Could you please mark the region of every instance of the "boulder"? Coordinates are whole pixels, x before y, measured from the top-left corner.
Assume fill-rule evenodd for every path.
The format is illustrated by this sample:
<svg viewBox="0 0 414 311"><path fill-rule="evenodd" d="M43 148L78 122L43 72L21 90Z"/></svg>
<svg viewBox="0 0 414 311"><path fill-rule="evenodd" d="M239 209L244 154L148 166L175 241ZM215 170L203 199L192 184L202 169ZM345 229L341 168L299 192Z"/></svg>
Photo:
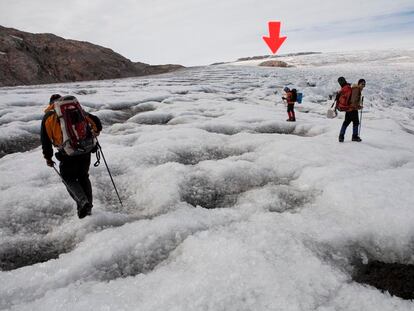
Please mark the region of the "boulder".
<svg viewBox="0 0 414 311"><path fill-rule="evenodd" d="M277 60L267 60L269 61L265 61L259 64L259 66L270 67L284 67L282 68L288 67L288 64L286 62Z"/></svg>

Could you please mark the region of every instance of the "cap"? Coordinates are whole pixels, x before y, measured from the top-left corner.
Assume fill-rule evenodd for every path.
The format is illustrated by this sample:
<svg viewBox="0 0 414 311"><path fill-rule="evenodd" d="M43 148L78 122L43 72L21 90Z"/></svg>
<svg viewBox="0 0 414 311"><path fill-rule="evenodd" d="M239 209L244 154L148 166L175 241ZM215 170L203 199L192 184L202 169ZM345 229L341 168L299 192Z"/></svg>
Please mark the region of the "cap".
<svg viewBox="0 0 414 311"><path fill-rule="evenodd" d="M61 96L60 94L53 94L50 98L49 104L51 104L58 99L62 97Z"/></svg>
<svg viewBox="0 0 414 311"><path fill-rule="evenodd" d="M347 84L347 82L345 78L341 76L341 77L338 78L338 82L341 87L342 87Z"/></svg>

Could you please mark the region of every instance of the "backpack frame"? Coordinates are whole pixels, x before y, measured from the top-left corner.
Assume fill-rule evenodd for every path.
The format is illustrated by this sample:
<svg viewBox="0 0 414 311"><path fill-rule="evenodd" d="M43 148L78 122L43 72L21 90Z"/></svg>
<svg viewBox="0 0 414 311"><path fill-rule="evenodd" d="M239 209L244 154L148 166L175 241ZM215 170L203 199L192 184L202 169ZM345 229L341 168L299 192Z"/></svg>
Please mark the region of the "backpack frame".
<svg viewBox="0 0 414 311"><path fill-rule="evenodd" d="M298 96L297 90L295 89L293 89L291 90L292 94L291 101L293 102L297 102Z"/></svg>
<svg viewBox="0 0 414 311"><path fill-rule="evenodd" d="M65 96L54 102L54 110L58 118L62 134L62 144L58 148L60 151L64 151L65 155L71 156L85 154L90 152L95 148L97 141L93 134L91 126L89 123L85 113L78 101L74 96Z"/></svg>

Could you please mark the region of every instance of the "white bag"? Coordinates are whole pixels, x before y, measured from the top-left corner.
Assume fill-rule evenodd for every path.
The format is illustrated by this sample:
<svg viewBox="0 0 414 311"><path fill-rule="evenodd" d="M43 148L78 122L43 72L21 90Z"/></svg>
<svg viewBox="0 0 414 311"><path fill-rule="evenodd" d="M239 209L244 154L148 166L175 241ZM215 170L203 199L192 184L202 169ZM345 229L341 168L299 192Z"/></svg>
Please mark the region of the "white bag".
<svg viewBox="0 0 414 311"><path fill-rule="evenodd" d="M336 117L337 116L337 112L335 108L332 107L328 109L327 114L327 118L332 119Z"/></svg>

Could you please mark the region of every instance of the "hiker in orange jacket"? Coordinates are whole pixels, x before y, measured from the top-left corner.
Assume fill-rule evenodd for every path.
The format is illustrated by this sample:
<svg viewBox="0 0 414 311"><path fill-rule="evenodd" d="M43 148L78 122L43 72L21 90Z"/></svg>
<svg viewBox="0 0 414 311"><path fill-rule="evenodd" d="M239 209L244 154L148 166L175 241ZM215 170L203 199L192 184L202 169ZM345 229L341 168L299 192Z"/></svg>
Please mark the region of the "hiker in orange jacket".
<svg viewBox="0 0 414 311"><path fill-rule="evenodd" d="M92 194L92 188L88 173L91 159L91 152L77 155L67 155L60 145L62 142L62 132L58 118L54 108L54 103L62 97L58 94L53 94L50 99L49 104L45 111L41 126L41 138L43 154L48 166L53 167L55 163L52 159L53 155L53 146L58 147L58 152L55 153L55 157L60 161L59 168L61 177L65 184L69 193L77 204L77 212L79 218L83 218L88 215L91 215L92 203L93 199ZM91 114L84 112L87 120L89 123L96 137L102 129L102 126L99 118Z"/></svg>

